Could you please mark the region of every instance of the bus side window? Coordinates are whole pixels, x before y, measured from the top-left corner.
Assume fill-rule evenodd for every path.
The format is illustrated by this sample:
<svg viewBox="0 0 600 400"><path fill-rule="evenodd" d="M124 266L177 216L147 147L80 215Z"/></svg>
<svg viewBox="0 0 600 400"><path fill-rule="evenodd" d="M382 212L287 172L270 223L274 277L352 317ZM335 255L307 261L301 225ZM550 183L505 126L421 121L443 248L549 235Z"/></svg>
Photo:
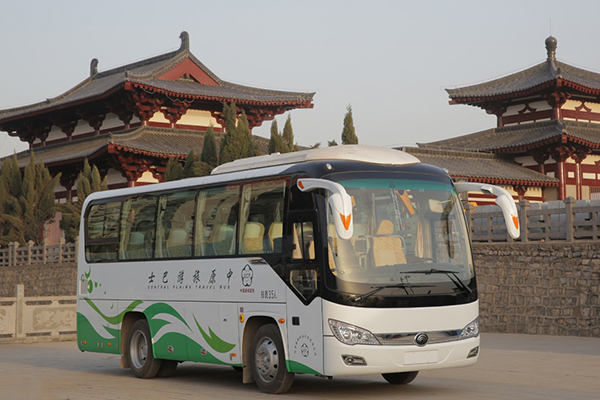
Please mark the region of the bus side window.
<svg viewBox="0 0 600 400"><path fill-rule="evenodd" d="M317 281L318 277L315 259L315 248L313 226L313 222L298 222L293 224L292 253L292 261L289 280L291 284L305 299L309 299L317 290Z"/></svg>
<svg viewBox="0 0 600 400"><path fill-rule="evenodd" d="M301 223L294 223L293 230L293 243L292 260L315 260L315 251L313 229L312 222L303 222Z"/></svg>
<svg viewBox="0 0 600 400"><path fill-rule="evenodd" d="M230 255L235 254L236 245L235 240L235 234L238 222L239 206L239 190L240 186L237 184L210 188L200 190L198 197L196 217L195 256L207 256Z"/></svg>
<svg viewBox="0 0 600 400"><path fill-rule="evenodd" d="M121 201L92 205L88 214L85 244L85 254L87 262L115 261L117 258L118 232L118 224L121 206Z"/></svg>
<svg viewBox="0 0 600 400"><path fill-rule="evenodd" d="M121 223L120 235L119 260L138 260L151 259L153 256L153 247L155 227L157 197L152 195L129 198L124 201Z"/></svg>
<svg viewBox="0 0 600 400"><path fill-rule="evenodd" d="M286 179L272 179L248 183L243 186L240 219L240 254L266 254L282 252L282 242L285 189L287 185Z"/></svg>
<svg viewBox="0 0 600 400"><path fill-rule="evenodd" d="M155 258L179 258L190 257L192 254L192 243L196 190L183 191L165 194L160 197L156 237Z"/></svg>

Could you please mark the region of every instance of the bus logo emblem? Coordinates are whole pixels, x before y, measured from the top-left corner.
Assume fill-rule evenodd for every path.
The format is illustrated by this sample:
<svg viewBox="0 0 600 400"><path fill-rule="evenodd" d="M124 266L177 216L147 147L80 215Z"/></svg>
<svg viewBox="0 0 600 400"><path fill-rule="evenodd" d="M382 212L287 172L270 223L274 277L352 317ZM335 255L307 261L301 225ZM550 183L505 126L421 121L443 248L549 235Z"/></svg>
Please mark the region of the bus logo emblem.
<svg viewBox="0 0 600 400"><path fill-rule="evenodd" d="M253 271L251 267L247 264L248 265L245 265L241 272L242 282L243 286L247 287L251 286L253 277Z"/></svg>

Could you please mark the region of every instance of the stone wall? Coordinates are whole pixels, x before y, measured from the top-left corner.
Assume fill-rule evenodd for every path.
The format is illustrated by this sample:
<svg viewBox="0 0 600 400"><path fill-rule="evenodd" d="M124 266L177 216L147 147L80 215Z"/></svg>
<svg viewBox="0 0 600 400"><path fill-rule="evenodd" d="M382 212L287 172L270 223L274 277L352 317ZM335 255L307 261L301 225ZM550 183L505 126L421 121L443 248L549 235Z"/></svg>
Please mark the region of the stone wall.
<svg viewBox="0 0 600 400"><path fill-rule="evenodd" d="M522 333L600 337L600 242L552 243L531 243L475 243L473 248L477 274L482 328L484 332ZM9 267L0 267L0 297L10 297L15 295L15 285L24 284L26 297L48 296L67 296L76 294L76 264L70 263Z"/></svg>
<svg viewBox="0 0 600 400"><path fill-rule="evenodd" d="M560 335L600 337L600 242L591 242L571 243L498 243L474 244L473 249L477 273L482 331L487 332L497 332Z"/></svg>
<svg viewBox="0 0 600 400"><path fill-rule="evenodd" d="M9 267L5 266L0 266L0 297L11 297L15 296L15 289L17 284L24 284L24 292L26 297L57 296L68 296L76 294L76 283L77 267L75 263L64 263L62 264L57 264L14 266Z"/></svg>

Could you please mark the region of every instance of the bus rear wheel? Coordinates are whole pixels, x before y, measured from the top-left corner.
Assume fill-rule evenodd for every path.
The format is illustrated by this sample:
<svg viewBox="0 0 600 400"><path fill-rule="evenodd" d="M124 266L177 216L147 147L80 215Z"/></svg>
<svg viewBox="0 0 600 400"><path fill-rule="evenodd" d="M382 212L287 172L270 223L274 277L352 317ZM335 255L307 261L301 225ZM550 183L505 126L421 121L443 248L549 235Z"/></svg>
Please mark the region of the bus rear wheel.
<svg viewBox="0 0 600 400"><path fill-rule="evenodd" d="M144 379L152 378L156 376L161 366L161 360L154 358L150 332L148 324L145 319L140 319L134 323L128 335L127 346L125 353L128 359L130 368L137 377Z"/></svg>
<svg viewBox="0 0 600 400"><path fill-rule="evenodd" d="M398 385L408 384L414 380L418 374L418 371L411 372L393 373L382 374L383 377L388 383Z"/></svg>
<svg viewBox="0 0 600 400"><path fill-rule="evenodd" d="M267 324L258 329L253 339L251 349L251 362L250 364L252 375L258 387L264 392L276 394L287 392L291 386L294 379L294 373L287 371L282 340L279 331L275 325L271 324Z"/></svg>

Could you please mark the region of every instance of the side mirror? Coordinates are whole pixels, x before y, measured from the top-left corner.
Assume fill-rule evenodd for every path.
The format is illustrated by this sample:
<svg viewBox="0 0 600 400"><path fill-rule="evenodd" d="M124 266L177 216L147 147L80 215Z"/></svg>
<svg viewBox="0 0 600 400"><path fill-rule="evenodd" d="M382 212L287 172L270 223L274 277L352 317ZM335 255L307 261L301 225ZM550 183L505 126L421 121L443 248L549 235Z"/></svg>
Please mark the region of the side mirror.
<svg viewBox="0 0 600 400"><path fill-rule="evenodd" d="M502 211L509 234L514 240L520 236L518 214L517 208L513 198L508 191L500 187L493 185L471 182L457 182L453 184L459 193L471 191L475 191L490 195L496 196L495 202L499 205Z"/></svg>
<svg viewBox="0 0 600 400"><path fill-rule="evenodd" d="M343 186L335 182L323 179L308 178L298 180L297 185L300 190L304 192L321 188L329 191L332 193L329 197L329 204L332 210L335 228L338 236L342 239L347 240L351 238L353 234L352 207L352 202L351 198L347 193Z"/></svg>

